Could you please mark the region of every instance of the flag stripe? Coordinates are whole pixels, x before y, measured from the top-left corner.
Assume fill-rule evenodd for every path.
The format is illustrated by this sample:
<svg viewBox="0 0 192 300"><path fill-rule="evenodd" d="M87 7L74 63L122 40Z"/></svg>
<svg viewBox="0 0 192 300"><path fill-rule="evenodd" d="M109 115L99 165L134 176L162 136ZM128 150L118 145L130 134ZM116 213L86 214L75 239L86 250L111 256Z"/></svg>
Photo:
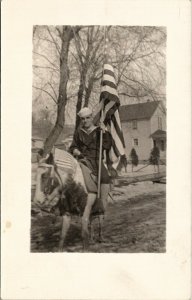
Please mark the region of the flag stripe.
<svg viewBox="0 0 192 300"><path fill-rule="evenodd" d="M106 80L103 80L102 82L102 86L108 86L116 90L117 88L116 84L114 82Z"/></svg>
<svg viewBox="0 0 192 300"><path fill-rule="evenodd" d="M105 98L106 100L109 96L110 97L110 101L111 100L112 102L113 100L115 105L115 101L116 102L119 102L119 100L118 96L110 93L109 92L106 88L106 90L101 92L100 99L101 100L105 99L103 100L106 101Z"/></svg>
<svg viewBox="0 0 192 300"><path fill-rule="evenodd" d="M75 166L74 166L70 164L64 163L60 163L56 162L56 164L59 168L61 166L69 168L75 170L76 169Z"/></svg>
<svg viewBox="0 0 192 300"><path fill-rule="evenodd" d="M58 159L54 160L57 161L59 163L65 163L63 162L73 164L75 163L71 160L67 158L62 159L64 160Z"/></svg>
<svg viewBox="0 0 192 300"><path fill-rule="evenodd" d="M117 109L114 114L116 118L118 124L121 129L121 123L119 115L119 111Z"/></svg>
<svg viewBox="0 0 192 300"><path fill-rule="evenodd" d="M116 142L113 138L113 144L111 150L112 151L113 149L113 154L115 157L115 159L113 159L113 161L116 160L116 158L118 158L120 154L120 153L117 147Z"/></svg>
<svg viewBox="0 0 192 300"><path fill-rule="evenodd" d="M120 155L120 153L118 151L117 147L114 145L116 144L114 144L111 149L110 152L110 156L111 160L113 163L117 161L117 160Z"/></svg>
<svg viewBox="0 0 192 300"><path fill-rule="evenodd" d="M116 131L119 138L120 138L121 142L125 148L124 140L123 135L123 134L120 128L116 119L114 115L111 116L111 117L113 125Z"/></svg>
<svg viewBox="0 0 192 300"><path fill-rule="evenodd" d="M110 150L109 151L109 157L113 163L118 160L120 156L125 154L125 146L121 125L119 114L119 109L120 103L117 91L117 87L116 85L114 72L112 66L108 64L105 64L104 67L103 75L103 79L101 85L101 89L100 100L102 104L103 102L104 119L104 123L111 134L112 138L112 146Z"/></svg>
<svg viewBox="0 0 192 300"><path fill-rule="evenodd" d="M105 65L104 63L104 70L107 69L112 71L113 72L114 72L113 69L112 65L106 63Z"/></svg>
<svg viewBox="0 0 192 300"><path fill-rule="evenodd" d="M120 154L116 146L115 141L113 141L113 144L111 148L109 153L110 157L110 158L113 163L116 162L116 161L120 155Z"/></svg>
<svg viewBox="0 0 192 300"><path fill-rule="evenodd" d="M108 110L107 114L106 112L106 117L104 122L105 124L110 121L112 116L118 108L118 104L116 103L110 108L112 109Z"/></svg>
<svg viewBox="0 0 192 300"><path fill-rule="evenodd" d="M114 124L114 121L112 121L111 124L111 133L113 137L113 138L115 141L118 149L121 155L122 153L123 155L124 149L124 140L122 143L122 136L123 138L122 131L121 133L118 127L118 131Z"/></svg>
<svg viewBox="0 0 192 300"><path fill-rule="evenodd" d="M74 164L70 162L64 161L63 162L56 160L55 163L59 165L67 165L73 167L74 167Z"/></svg>
<svg viewBox="0 0 192 300"><path fill-rule="evenodd" d="M107 118L108 120L107 115L107 114L114 105L114 101L109 101L105 106L103 112L104 110L104 119Z"/></svg>
<svg viewBox="0 0 192 300"><path fill-rule="evenodd" d="M104 74L103 77L103 81L107 81L112 82L116 85L116 82L114 76L111 76L107 74Z"/></svg>
<svg viewBox="0 0 192 300"><path fill-rule="evenodd" d="M107 85L103 86L101 88L101 93L104 92L106 92L112 95L114 95L118 98L116 99L119 99L118 96L116 88L111 87ZM110 96L109 99L111 100Z"/></svg>
<svg viewBox="0 0 192 300"><path fill-rule="evenodd" d="M112 146L110 150L110 154L112 159L112 161L114 161L121 155L121 151L119 151L119 144L121 144L121 141L118 145L118 142L115 131L114 127L108 124L107 127L108 130L111 134L112 138Z"/></svg>
<svg viewBox="0 0 192 300"><path fill-rule="evenodd" d="M55 151L55 161L56 165L60 168L68 169L68 170L70 169L73 173L74 174L76 170L76 162L73 156L69 153L66 153L68 152L56 148Z"/></svg>
<svg viewBox="0 0 192 300"><path fill-rule="evenodd" d="M111 76L114 77L114 72L110 70L106 69L105 69L103 73Z"/></svg>
<svg viewBox="0 0 192 300"><path fill-rule="evenodd" d="M110 160L113 162L115 161L120 154L117 148L114 140L112 136L112 145L109 151Z"/></svg>
<svg viewBox="0 0 192 300"><path fill-rule="evenodd" d="M56 157L56 160L61 161L67 160L68 161L73 161L73 159L72 158L67 156L62 156L64 157Z"/></svg>

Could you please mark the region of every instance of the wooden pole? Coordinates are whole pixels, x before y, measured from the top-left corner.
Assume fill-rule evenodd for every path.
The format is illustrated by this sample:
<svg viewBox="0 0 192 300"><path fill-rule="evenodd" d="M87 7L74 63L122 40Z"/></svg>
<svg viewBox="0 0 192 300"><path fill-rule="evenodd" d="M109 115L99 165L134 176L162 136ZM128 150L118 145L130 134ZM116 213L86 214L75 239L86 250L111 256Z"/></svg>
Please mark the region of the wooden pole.
<svg viewBox="0 0 192 300"><path fill-rule="evenodd" d="M157 182L161 179L166 177L166 171L161 171L163 172L149 174L133 176L131 177L128 175L116 178L116 180L115 178L116 184L126 185L135 183L145 181L150 181Z"/></svg>
<svg viewBox="0 0 192 300"><path fill-rule="evenodd" d="M100 198L101 190L101 168L102 156L102 152L103 136L103 131L101 128L100 133L100 141L99 156L99 160L98 175L98 184L97 197ZM103 122L103 110L102 108L101 115L101 125Z"/></svg>

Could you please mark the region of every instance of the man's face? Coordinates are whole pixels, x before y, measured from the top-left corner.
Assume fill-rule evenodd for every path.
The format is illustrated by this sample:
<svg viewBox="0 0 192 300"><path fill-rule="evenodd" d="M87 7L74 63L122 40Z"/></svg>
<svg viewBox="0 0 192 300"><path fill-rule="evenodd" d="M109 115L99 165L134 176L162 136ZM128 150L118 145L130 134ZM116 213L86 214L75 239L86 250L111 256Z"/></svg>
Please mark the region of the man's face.
<svg viewBox="0 0 192 300"><path fill-rule="evenodd" d="M87 129L93 125L93 119L92 115L88 115L90 116L82 117L81 119L82 127L86 129Z"/></svg>

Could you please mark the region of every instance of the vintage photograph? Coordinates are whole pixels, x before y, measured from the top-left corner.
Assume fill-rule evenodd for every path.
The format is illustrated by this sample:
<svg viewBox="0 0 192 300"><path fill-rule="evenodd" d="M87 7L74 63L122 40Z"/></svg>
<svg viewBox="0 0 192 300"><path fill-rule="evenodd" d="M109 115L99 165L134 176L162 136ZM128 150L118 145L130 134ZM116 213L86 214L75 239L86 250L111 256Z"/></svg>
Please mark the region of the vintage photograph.
<svg viewBox="0 0 192 300"><path fill-rule="evenodd" d="M104 26L34 25L32 35L33 48L32 59L32 88L31 177L31 210L30 251L36 253L60 252L87 253L166 253L166 133L166 46L167 36L166 27L148 26Z"/></svg>

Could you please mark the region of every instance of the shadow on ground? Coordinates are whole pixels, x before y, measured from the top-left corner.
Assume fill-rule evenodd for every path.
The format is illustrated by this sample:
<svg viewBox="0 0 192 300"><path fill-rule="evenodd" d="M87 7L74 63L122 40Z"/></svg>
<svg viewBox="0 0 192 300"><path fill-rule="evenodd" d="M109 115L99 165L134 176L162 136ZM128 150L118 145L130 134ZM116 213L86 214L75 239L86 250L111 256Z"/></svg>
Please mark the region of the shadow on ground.
<svg viewBox="0 0 192 300"><path fill-rule="evenodd" d="M96 242L90 245L88 252L99 253L144 253L165 252L166 222L166 211L165 190L161 190L156 193L145 193L141 195L137 195L132 197L126 197L126 192L118 191L114 191L115 202L109 205L106 215L104 226L104 234L105 242L102 243ZM50 214L44 214L41 216L32 216L31 221L31 252L57 252L57 248L58 244L61 225L61 218ZM72 221L72 225L69 231L65 245L65 252L82 252L81 225L80 218L74 217ZM95 220L94 225L96 238L97 238L98 228L97 220Z"/></svg>

